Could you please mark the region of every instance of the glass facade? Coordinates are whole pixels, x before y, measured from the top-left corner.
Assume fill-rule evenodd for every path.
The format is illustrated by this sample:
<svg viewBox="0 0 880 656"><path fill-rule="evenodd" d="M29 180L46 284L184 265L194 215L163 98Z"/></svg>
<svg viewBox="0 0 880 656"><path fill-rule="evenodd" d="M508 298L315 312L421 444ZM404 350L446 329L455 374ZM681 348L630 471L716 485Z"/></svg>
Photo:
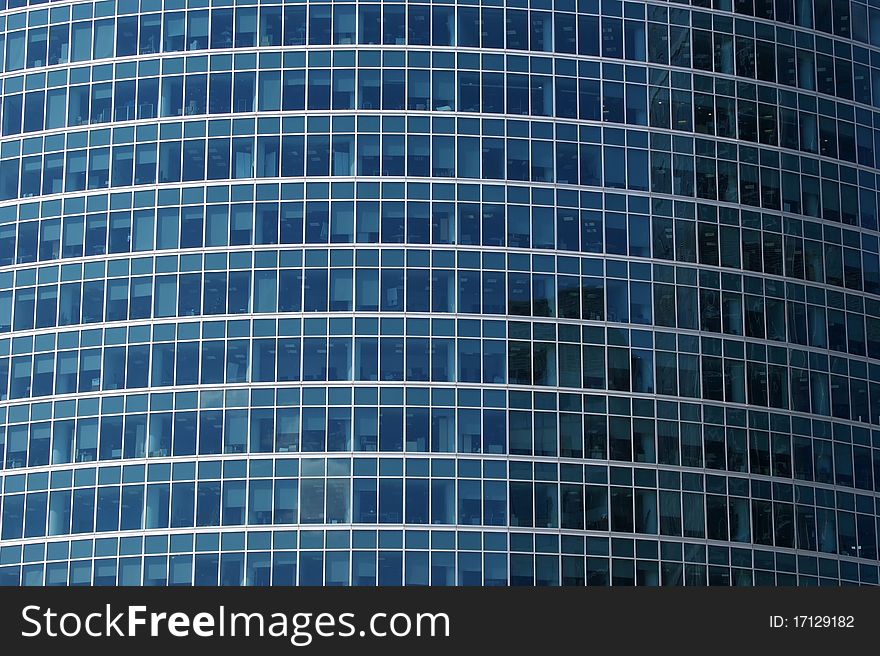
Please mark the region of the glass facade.
<svg viewBox="0 0 880 656"><path fill-rule="evenodd" d="M877 585L880 513L880 2L874 0L702 0L687 2L597 0L287 1L275 0L0 0L0 585L335 584L368 585Z"/></svg>

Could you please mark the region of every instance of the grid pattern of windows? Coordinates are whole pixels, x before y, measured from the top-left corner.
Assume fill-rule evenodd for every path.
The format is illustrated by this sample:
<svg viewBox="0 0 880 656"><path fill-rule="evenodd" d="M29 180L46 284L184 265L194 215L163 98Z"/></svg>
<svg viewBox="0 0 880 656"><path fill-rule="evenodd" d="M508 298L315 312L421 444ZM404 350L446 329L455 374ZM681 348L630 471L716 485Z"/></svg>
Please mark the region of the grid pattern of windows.
<svg viewBox="0 0 880 656"><path fill-rule="evenodd" d="M0 0L0 585L797 585L880 584L880 3L851 0L572 0L392 1Z"/></svg>

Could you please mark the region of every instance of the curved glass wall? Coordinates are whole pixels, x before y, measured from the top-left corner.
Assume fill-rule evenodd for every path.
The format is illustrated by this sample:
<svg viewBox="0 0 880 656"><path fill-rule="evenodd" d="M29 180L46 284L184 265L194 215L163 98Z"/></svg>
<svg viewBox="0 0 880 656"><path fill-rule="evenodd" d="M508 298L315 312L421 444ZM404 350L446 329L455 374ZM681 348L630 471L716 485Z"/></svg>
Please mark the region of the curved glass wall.
<svg viewBox="0 0 880 656"><path fill-rule="evenodd" d="M847 0L699 0L688 3L577 0L422 2L105 0L94 2L0 0L0 584L707 585L877 584L880 475L880 6Z"/></svg>

